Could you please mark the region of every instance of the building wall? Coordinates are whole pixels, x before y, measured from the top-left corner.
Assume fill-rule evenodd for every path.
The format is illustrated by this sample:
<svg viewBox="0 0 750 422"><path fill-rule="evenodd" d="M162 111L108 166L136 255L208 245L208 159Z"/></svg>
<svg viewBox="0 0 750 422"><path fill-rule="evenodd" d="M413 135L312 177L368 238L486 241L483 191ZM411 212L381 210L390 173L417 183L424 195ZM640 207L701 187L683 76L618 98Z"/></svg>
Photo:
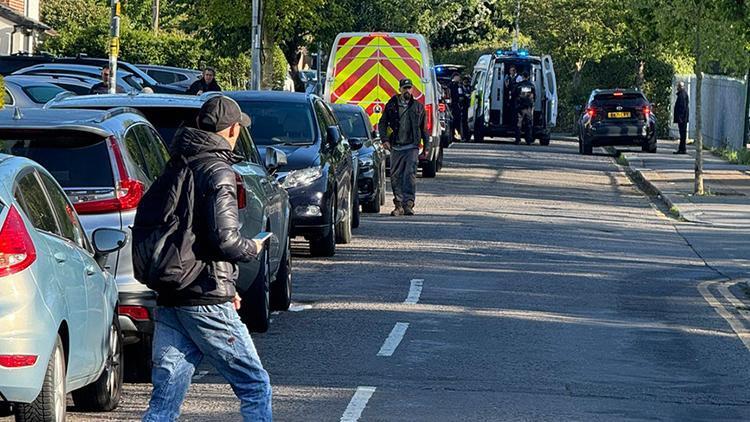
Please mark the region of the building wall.
<svg viewBox="0 0 750 422"><path fill-rule="evenodd" d="M3 18L0 18L0 55L4 55L13 54L19 52L27 52L27 37L19 32L13 35L13 50L10 49L11 45L10 38L14 27L14 23Z"/></svg>
<svg viewBox="0 0 750 422"><path fill-rule="evenodd" d="M9 7L15 11L23 15L26 15L26 0L0 0L0 4L3 4ZM38 0L36 0L37 4L38 6Z"/></svg>

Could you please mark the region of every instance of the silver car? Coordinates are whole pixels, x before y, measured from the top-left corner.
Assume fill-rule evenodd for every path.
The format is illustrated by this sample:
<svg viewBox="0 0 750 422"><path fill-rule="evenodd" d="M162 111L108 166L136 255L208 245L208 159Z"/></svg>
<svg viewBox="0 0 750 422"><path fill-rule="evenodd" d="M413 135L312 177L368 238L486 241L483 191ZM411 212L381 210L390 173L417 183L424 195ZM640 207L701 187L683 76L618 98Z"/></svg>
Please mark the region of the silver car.
<svg viewBox="0 0 750 422"><path fill-rule="evenodd" d="M67 91L59 86L37 78L22 76L8 76L3 79L5 89L3 105L7 107L41 107L61 93Z"/></svg>
<svg viewBox="0 0 750 422"><path fill-rule="evenodd" d="M19 420L65 420L66 394L71 391L76 405L83 409L99 411L114 409L119 403L123 379L121 366L122 342L119 321L116 313L117 291L114 279L105 269L106 255L119 249L126 243L126 234L120 230L100 229L93 232L93 248L89 241L72 204L56 181L43 167L28 159L0 154L0 414L12 407Z"/></svg>

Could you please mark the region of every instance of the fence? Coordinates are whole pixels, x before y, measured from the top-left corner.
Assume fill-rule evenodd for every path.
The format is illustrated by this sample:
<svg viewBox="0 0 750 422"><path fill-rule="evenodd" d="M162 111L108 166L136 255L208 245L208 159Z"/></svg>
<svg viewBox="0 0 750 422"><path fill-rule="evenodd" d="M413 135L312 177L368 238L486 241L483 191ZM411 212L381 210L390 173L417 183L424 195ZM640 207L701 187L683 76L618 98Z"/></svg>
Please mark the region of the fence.
<svg viewBox="0 0 750 422"><path fill-rule="evenodd" d="M702 94L702 125L703 141L706 147L738 150L745 148L744 131L745 123L749 116L745 116L747 89L745 80L721 76L705 75L703 79ZM688 128L690 138L694 138L696 80L694 75L675 75L670 104L673 109L676 96L676 84L679 80L684 82L689 93L690 101L690 122ZM672 123L670 118L670 135L675 138L679 136L677 125Z"/></svg>

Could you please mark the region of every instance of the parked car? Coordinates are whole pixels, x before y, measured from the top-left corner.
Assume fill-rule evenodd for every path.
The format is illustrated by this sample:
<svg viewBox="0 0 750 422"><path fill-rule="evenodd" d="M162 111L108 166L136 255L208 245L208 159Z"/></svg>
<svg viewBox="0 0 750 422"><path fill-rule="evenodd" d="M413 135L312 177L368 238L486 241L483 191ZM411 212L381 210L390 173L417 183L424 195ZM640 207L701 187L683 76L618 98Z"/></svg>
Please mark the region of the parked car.
<svg viewBox="0 0 750 422"><path fill-rule="evenodd" d="M59 64L40 64L18 70L12 75L26 75L43 74L47 75L51 74L60 75L82 76L99 79L101 78L101 68L89 65ZM117 75L117 86L122 88L127 92L134 91L139 92L143 90L143 87L135 76L129 72L118 70Z"/></svg>
<svg viewBox="0 0 750 422"><path fill-rule="evenodd" d="M657 152L656 117L651 104L640 90L634 89L604 89L592 91L584 110L578 122L579 152L586 155L591 155L595 146L625 146L632 145L641 146L642 151L652 153Z"/></svg>
<svg viewBox="0 0 750 422"><path fill-rule="evenodd" d="M356 192L354 188L353 160L349 144L341 133L338 123L329 105L319 97L311 94L273 91L238 91L225 93L237 101L242 109L252 119L251 134L262 155L272 148L279 148L287 154L288 162L275 176L289 194L291 209L291 236L301 236L310 241L310 253L314 256L334 256L337 243L350 243L352 235L352 221Z"/></svg>
<svg viewBox="0 0 750 422"><path fill-rule="evenodd" d="M90 242L70 201L49 172L29 159L4 154L0 155L0 311L0 407L8 411L11 405L17 420L65 420L67 394L71 391L74 403L82 410L111 411L119 404L123 380L121 329L116 311L118 296L114 277L106 271L107 254L114 254L126 243L127 235L123 231L106 228L94 229ZM15 120L16 110L0 111L0 150L7 153L23 149L29 140L24 128L47 124L39 119L47 114L28 111L27 119ZM89 127L78 130L96 132L95 128Z"/></svg>
<svg viewBox="0 0 750 422"><path fill-rule="evenodd" d="M243 160L233 166L238 175L238 188L242 234L250 239L262 231L269 231L275 234L263 259L246 263L239 263L240 270L239 289L245 301L240 313L250 329L257 332L265 332L269 326L271 311L288 309L291 302L292 276L289 232L290 228L289 197L272 174L287 161L283 151L271 148L259 154L248 131L243 129L235 151ZM50 103L49 108L80 108L105 110L117 107L125 107L139 111L150 121L160 135L159 142L171 142L177 130L184 125L194 125L199 110L205 100L220 93L208 93L201 96L190 96L166 94L114 95L96 95L65 98ZM149 318L152 314L151 309L147 309Z"/></svg>
<svg viewBox="0 0 750 422"><path fill-rule="evenodd" d="M66 92L66 90L56 85L32 78L21 76L8 76L3 79L4 83L4 106L9 107L32 108L37 108L41 107L46 103L61 93Z"/></svg>
<svg viewBox="0 0 750 422"><path fill-rule="evenodd" d="M333 104L354 104L363 106L369 115L372 125L376 127L387 103L393 95L399 92L399 79L410 78L413 84L414 99L425 105L426 123L430 145L420 147L419 164L423 177L435 177L441 166L443 155L441 136L445 130L439 126L439 85L434 69L431 49L424 36L417 34L395 33L339 33L334 41L328 64L327 78L325 80L325 100Z"/></svg>
<svg viewBox="0 0 750 422"><path fill-rule="evenodd" d="M514 136L517 119L509 102L510 89L506 84L511 66L515 67L519 75L527 71L530 75L530 80L535 86L536 96L533 114L533 137L543 145L549 145L551 129L556 126L558 101L556 78L552 59L550 55L532 56L525 50L505 50L499 49L495 53L481 56L474 67L472 79L472 90L469 108L467 112L468 124L476 142L483 142L485 136Z"/></svg>
<svg viewBox="0 0 750 422"><path fill-rule="evenodd" d="M176 67L155 65L139 64L136 66L145 72L149 76L161 84L179 88L184 93L194 82L202 77L202 72L198 70L178 68Z"/></svg>
<svg viewBox="0 0 750 422"><path fill-rule="evenodd" d="M65 90L73 93L77 95L88 95L90 92L92 87L101 80L84 76L72 75L46 74L27 74L25 75L13 75L5 77L5 81L9 78L24 78L30 81L34 81L44 83L49 83L57 86Z"/></svg>
<svg viewBox="0 0 750 422"><path fill-rule="evenodd" d="M357 175L357 182L359 201L364 212L373 213L379 213L381 206L385 204L386 186L386 152L370 123L368 116L364 109L359 106L344 104L333 104L332 108L339 122L340 127L347 138L352 149L356 151L359 164Z"/></svg>
<svg viewBox="0 0 750 422"><path fill-rule="evenodd" d="M20 69L42 63L48 63L54 60L55 56L45 53L33 55L22 54L7 55L0 55L0 75L7 76Z"/></svg>

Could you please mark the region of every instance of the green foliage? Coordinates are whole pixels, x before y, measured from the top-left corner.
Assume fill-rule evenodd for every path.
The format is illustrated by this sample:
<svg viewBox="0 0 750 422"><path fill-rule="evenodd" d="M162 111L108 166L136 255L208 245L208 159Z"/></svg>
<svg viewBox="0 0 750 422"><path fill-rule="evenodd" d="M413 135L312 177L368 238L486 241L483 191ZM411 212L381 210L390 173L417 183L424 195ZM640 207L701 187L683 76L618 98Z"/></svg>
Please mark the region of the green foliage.
<svg viewBox="0 0 750 422"><path fill-rule="evenodd" d="M714 154L718 156L730 163L735 164L746 165L750 165L750 150L746 149L738 150L740 151L723 148L715 148L710 151Z"/></svg>

